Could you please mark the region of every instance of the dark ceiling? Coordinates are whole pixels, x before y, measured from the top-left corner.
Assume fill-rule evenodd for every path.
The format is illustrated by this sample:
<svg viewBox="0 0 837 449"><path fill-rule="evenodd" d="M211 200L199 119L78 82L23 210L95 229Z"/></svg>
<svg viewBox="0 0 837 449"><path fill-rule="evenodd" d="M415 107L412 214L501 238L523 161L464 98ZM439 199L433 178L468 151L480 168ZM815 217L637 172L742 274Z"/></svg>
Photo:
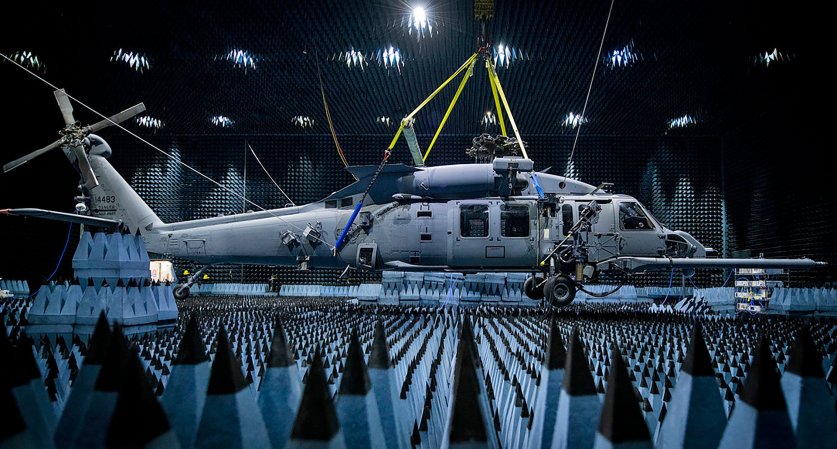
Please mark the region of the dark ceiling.
<svg viewBox="0 0 837 449"><path fill-rule="evenodd" d="M317 77L318 60L336 127L341 134L390 134L395 130L375 120L383 115L396 123L474 52L480 32L471 1L416 0L426 6L433 30L420 39L404 25L411 6L401 0L284 2L280 1L95 1L76 4L34 0L4 6L5 23L0 33L0 50L8 55L21 50L31 50L47 68L38 73L107 114L144 100L149 115L166 122L160 133L183 134L238 133L328 133ZM616 0L591 94L582 135L659 135L669 132L669 120L689 115L698 121L688 132L720 136L743 132L759 132L776 124L807 126L806 99L816 96L824 74L816 68L826 58L822 6L814 2L778 3L758 1L682 1ZM574 128L561 125L568 113L582 110L610 4L608 0L532 1L496 1L495 16L485 30L490 42L519 49L524 56L497 70L524 136L575 133ZM485 128L479 123L485 111L494 109L484 69L479 69L468 86L446 130L453 134L479 134ZM8 63L2 63L0 74L11 96L49 97L50 90ZM418 133L432 133L453 94L454 84L418 117ZM109 59L118 48L146 55L151 66L141 72ZM611 67L605 55L628 46L636 60L626 67ZM404 63L396 68L375 61L378 50L396 47ZM237 48L253 56L255 67L239 68L224 57ZM337 58L354 49L366 55L368 64L362 69ZM232 128L220 129L208 119L221 114L234 121ZM290 121L295 115L313 118L313 127L301 128ZM769 65L758 58L776 49L781 58ZM49 119L60 120L56 110L41 111Z"/></svg>

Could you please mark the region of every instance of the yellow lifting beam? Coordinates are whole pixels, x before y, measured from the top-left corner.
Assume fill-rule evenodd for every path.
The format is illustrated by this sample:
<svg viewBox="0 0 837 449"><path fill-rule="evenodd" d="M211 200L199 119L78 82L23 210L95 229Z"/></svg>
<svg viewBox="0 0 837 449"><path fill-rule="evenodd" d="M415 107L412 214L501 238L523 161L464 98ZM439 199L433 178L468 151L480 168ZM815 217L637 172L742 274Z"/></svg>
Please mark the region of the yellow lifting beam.
<svg viewBox="0 0 837 449"><path fill-rule="evenodd" d="M493 78L495 84L500 98L505 109L516 138L521 150L521 152L524 158L528 159L528 155L524 146L524 143L520 135L512 114L507 100L498 78L493 64L489 60L488 62L489 76Z"/></svg>
<svg viewBox="0 0 837 449"><path fill-rule="evenodd" d="M473 75L473 69L476 59L471 61L471 62L466 71L448 108L440 123L434 136L423 157L424 162L427 158L452 111L456 103L468 80Z"/></svg>
<svg viewBox="0 0 837 449"><path fill-rule="evenodd" d="M473 68L480 53L475 53L469 58L446 80L416 108L401 121L400 125L387 150L390 153L407 124L411 123L415 115L455 78L464 71L466 71L449 106L434 135L421 161L416 160L416 165L422 165L429 155L461 94L468 80L473 75ZM528 159L528 155L514 119L494 66L489 58L486 58L486 67L502 135L506 136L507 134L503 112L504 108L521 151L523 157Z"/></svg>
<svg viewBox="0 0 837 449"><path fill-rule="evenodd" d="M479 53L475 53L443 83L414 110L403 119L397 131L388 148L389 150L393 149L397 140L400 136L406 123L410 121L416 113L417 113L439 93L445 87L474 61L477 57Z"/></svg>
<svg viewBox="0 0 837 449"><path fill-rule="evenodd" d="M495 110L497 111L497 115L501 130L501 134L505 137L507 134L501 106L499 98L495 80L492 74L493 72L490 65L491 63L488 58L486 61L486 68L489 75L489 83L492 91L492 95L494 100L495 106Z"/></svg>

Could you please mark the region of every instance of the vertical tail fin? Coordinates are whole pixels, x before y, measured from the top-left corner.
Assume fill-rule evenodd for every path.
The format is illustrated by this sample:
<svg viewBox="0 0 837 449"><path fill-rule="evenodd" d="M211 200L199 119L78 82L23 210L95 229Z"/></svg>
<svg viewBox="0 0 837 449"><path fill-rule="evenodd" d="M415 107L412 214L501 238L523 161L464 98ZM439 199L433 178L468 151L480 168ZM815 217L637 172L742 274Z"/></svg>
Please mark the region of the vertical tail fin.
<svg viewBox="0 0 837 449"><path fill-rule="evenodd" d="M100 154L92 150L89 156L90 164L100 184L90 190L91 212L93 216L122 221L133 234L138 231L143 234L164 223L160 219L105 158L109 152Z"/></svg>

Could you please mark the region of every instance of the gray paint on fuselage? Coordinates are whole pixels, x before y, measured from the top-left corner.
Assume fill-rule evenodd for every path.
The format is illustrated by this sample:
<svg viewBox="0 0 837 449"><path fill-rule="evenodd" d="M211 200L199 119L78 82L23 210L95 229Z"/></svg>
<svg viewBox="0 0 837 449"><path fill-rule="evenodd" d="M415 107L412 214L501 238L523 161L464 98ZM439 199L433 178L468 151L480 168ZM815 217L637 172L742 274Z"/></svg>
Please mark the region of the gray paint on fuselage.
<svg viewBox="0 0 837 449"><path fill-rule="evenodd" d="M166 256L182 257L204 263L246 263L294 266L300 256L310 256L310 267L341 267L347 264L355 264L358 243L375 243L378 247L379 259L424 265L448 265L473 268L500 264L511 267L526 268L533 264L504 259L487 261L483 253L450 258L451 240L459 230L453 229L458 207L444 198L502 201L498 198L486 198L486 192L493 188L494 172L491 164L478 164L417 168L394 164L385 168L361 211L374 213L387 208L368 229L361 229L355 224L345 247L334 258L331 248L351 213L349 208L334 209L325 207L325 201L352 197L356 202L375 171L365 167L352 170L361 180L315 203L293 207L157 225L144 234L149 251ZM589 193L595 188L588 184L558 176L540 173L537 178L546 193ZM301 235L304 228L319 222L322 226L321 239L327 242L313 245ZM398 193L421 196L430 195L426 201L412 202L391 207L393 195ZM287 230L294 233L300 243L291 248L281 243L281 237ZM430 211L432 218L418 216L418 210ZM525 191L536 192L531 182ZM199 241L205 244L198 251ZM506 244L516 244L512 239Z"/></svg>
<svg viewBox="0 0 837 449"><path fill-rule="evenodd" d="M374 217L372 224L362 227L355 223L343 248L335 256L333 249L337 237L345 226L352 211L350 204L356 204L378 167L370 166L349 168L360 180L320 201L301 206L164 224L106 159L107 151L100 155L93 152L90 156L91 166L102 184L91 191L91 210L108 209L108 218L122 222L129 231L141 233L150 252L166 257L179 257L206 264L223 263L245 263L296 266L300 257L308 256L309 267L342 267L348 264L357 265L358 244L374 245L377 249L376 268L382 268L388 261L423 266L446 266L451 269L533 269L552 245L563 238L556 231L555 217L531 216L529 238L507 239L497 233L500 222L500 203L512 201L534 205L538 198L533 177L537 178L545 193L565 202L635 200L627 196L596 192L592 185L560 176L543 173L517 173L515 182L528 182L517 197L497 198L498 187L509 181L502 176L505 171L495 172L493 164L472 164L434 167L411 167L401 164L391 164L384 167L362 210ZM490 203L492 234L483 245L457 245L459 213L457 202ZM321 225L321 244L313 243L303 236L304 228ZM280 240L288 230L294 234L298 244L290 248ZM416 215L422 208L432 211L432 219L421 218ZM609 217L598 217L612 222L616 220L614 206ZM701 250L700 243L683 233L687 240ZM671 231L659 226L659 236ZM399 195L403 204L392 201Z"/></svg>
<svg viewBox="0 0 837 449"><path fill-rule="evenodd" d="M335 229L338 220L341 216L351 214L350 210L329 210L313 208L308 211L285 216L261 213L261 218L238 220L233 216L194 221L191 226L185 226L186 222L178 224L177 230L166 230L164 226L145 235L149 251L165 255L187 258L202 263L245 263L279 265L296 265L298 256L312 256L312 266L321 267L340 267L346 264L333 257L330 246L336 240ZM314 245L302 235L304 229L310 224L313 228L319 222L323 228L319 238L323 241ZM187 242L204 240L204 254L190 254ZM281 237L287 231L294 232L298 243L291 248L281 242Z"/></svg>

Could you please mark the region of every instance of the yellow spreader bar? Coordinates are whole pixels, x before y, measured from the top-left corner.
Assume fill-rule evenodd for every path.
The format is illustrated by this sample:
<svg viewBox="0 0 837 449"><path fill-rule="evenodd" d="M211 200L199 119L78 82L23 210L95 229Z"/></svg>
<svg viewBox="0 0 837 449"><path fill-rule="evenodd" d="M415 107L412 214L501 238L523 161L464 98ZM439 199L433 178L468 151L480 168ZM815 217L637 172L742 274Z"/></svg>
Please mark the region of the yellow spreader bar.
<svg viewBox="0 0 837 449"><path fill-rule="evenodd" d="M388 148L388 149L392 150L401 134L406 123L425 106L442 90L465 69L471 65L478 55L479 54L475 53L467 60L443 83L432 93L416 108L402 120L400 125Z"/></svg>
<svg viewBox="0 0 837 449"><path fill-rule="evenodd" d="M498 93L496 85L497 83L494 78L494 74L491 68L490 64L490 60L486 59L486 67L488 74L490 87L491 87L493 97L501 130L501 134L505 137L507 134L505 123Z"/></svg>
<svg viewBox="0 0 837 449"><path fill-rule="evenodd" d="M499 96L504 106L514 133L519 145L524 158L528 159L528 157L524 144L512 115L509 105L493 65L489 62L489 70L494 79Z"/></svg>
<svg viewBox="0 0 837 449"><path fill-rule="evenodd" d="M474 53L446 80L435 90L416 108L402 120L387 150L392 150L402 133L406 124L410 123L415 115L425 106L454 79L464 71L467 70L459 84L458 88L421 161L426 161L462 92L468 80L473 75L473 69L479 54ZM523 157L528 159L528 155L508 103L494 66L489 58L486 58L486 66L501 132L503 136L508 136L503 113L504 108L521 150Z"/></svg>
<svg viewBox="0 0 837 449"><path fill-rule="evenodd" d="M476 59L472 59L470 64L460 83L454 96L430 143L423 157L423 161L426 161L435 143L451 113L467 82L472 75L474 66L476 62Z"/></svg>

